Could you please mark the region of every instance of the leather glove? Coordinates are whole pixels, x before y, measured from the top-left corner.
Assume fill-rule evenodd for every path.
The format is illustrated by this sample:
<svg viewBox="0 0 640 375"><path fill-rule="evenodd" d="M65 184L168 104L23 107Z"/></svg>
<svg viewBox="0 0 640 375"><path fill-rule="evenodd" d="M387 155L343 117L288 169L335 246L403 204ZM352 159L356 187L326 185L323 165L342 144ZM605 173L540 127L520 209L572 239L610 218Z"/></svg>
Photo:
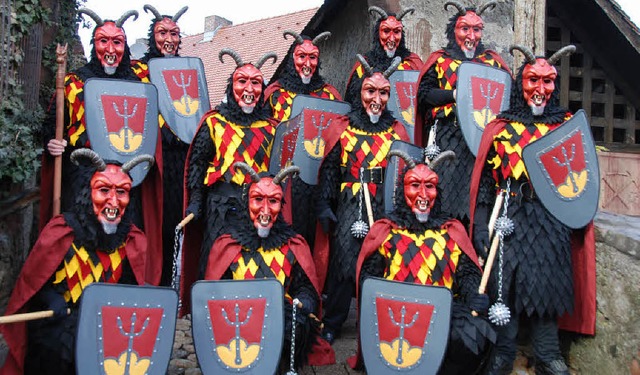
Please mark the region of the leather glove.
<svg viewBox="0 0 640 375"><path fill-rule="evenodd" d="M306 324L309 318L309 314L314 312L315 308L315 304L312 299L306 296L302 295L296 297L302 304L302 308L298 308L296 314L296 321L300 324Z"/></svg>
<svg viewBox="0 0 640 375"><path fill-rule="evenodd" d="M56 320L67 316L67 304L62 295L57 292L51 288L45 287L40 293L39 297L43 304L45 310L52 310L55 314L49 319Z"/></svg>
<svg viewBox="0 0 640 375"><path fill-rule="evenodd" d="M198 219L201 217L202 203L202 191L199 189L193 189L190 196L189 203L185 211L185 217L192 213L194 214L194 219Z"/></svg>
<svg viewBox="0 0 640 375"><path fill-rule="evenodd" d="M488 213L488 207L485 205L479 205L477 206L474 218L473 241L473 245L475 249L478 256L486 260L490 244L489 240L488 221L489 220Z"/></svg>
<svg viewBox="0 0 640 375"><path fill-rule="evenodd" d="M484 314L488 311L489 305L489 296L485 294L480 294L476 293L468 297L468 305L471 310L476 312L480 314Z"/></svg>
<svg viewBox="0 0 640 375"><path fill-rule="evenodd" d="M325 207L318 212L317 218L322 228L325 233L329 233L331 223L336 223L337 219L330 207Z"/></svg>

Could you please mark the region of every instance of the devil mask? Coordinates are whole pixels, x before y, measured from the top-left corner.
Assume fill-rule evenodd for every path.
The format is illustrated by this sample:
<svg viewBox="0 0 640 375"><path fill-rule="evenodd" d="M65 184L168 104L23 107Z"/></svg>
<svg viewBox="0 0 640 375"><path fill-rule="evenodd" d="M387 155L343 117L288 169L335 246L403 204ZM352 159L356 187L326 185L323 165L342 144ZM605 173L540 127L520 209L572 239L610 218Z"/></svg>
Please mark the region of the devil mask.
<svg viewBox="0 0 640 375"><path fill-rule="evenodd" d="M295 69L304 84L309 84L317 68L319 59L319 48L313 44L311 40L305 40L300 44L296 45L293 52L293 58Z"/></svg>
<svg viewBox="0 0 640 375"><path fill-rule="evenodd" d="M265 177L258 182L251 185L248 192L249 208L250 217L254 225L258 232L259 237L263 238L267 237L282 208L282 200L283 194L282 189L278 184L274 184L272 178Z"/></svg>
<svg viewBox="0 0 640 375"><path fill-rule="evenodd" d="M157 50L161 52L165 56L175 56L177 53L180 40L180 29L176 22L174 22L170 17L165 17L155 23L153 29L154 37Z"/></svg>
<svg viewBox="0 0 640 375"><path fill-rule="evenodd" d="M112 21L107 21L101 26L97 27L94 33L94 43L97 56L106 73L110 75L114 74L122 60L125 52L126 42L126 37L123 29L119 27Z"/></svg>
<svg viewBox="0 0 640 375"><path fill-rule="evenodd" d="M428 220L430 212L434 205L437 194L436 188L438 183L438 175L425 164L418 164L413 168L408 170L404 177L404 195L406 204L416 216L417 220L423 223Z"/></svg>
<svg viewBox="0 0 640 375"><path fill-rule="evenodd" d="M546 106L550 99L555 89L555 81L557 74L556 68L549 64L547 60L542 58L537 58L535 64L526 64L523 70L522 76L523 94L525 100L527 104L531 109L533 114L537 116L542 115Z"/></svg>
<svg viewBox="0 0 640 375"><path fill-rule="evenodd" d="M403 25L397 18L393 16L389 16L389 17L381 21L379 29L379 41L381 45L385 51L388 57L393 57L397 49L401 42L402 37Z"/></svg>
<svg viewBox="0 0 640 375"><path fill-rule="evenodd" d="M455 40L457 44L464 53L467 58L473 58L476 48L481 40L484 26L482 18L472 11L468 11L466 14L459 16L454 27Z"/></svg>
<svg viewBox="0 0 640 375"><path fill-rule="evenodd" d="M110 234L115 233L129 203L130 198L129 194L132 186L132 181L130 177L122 171L121 167L109 163L104 170L95 172L90 182L93 207L94 212L98 220L102 225L105 233Z"/></svg>
<svg viewBox="0 0 640 375"><path fill-rule="evenodd" d="M246 114L252 113L261 95L263 86L263 76L261 71L252 64L245 64L235 70L232 76L232 85L234 97L236 101L243 111Z"/></svg>
<svg viewBox="0 0 640 375"><path fill-rule="evenodd" d="M384 77L382 73L376 72L372 76L364 78L361 89L361 96L362 104L372 123L377 123L388 102L390 93L390 83L388 79Z"/></svg>

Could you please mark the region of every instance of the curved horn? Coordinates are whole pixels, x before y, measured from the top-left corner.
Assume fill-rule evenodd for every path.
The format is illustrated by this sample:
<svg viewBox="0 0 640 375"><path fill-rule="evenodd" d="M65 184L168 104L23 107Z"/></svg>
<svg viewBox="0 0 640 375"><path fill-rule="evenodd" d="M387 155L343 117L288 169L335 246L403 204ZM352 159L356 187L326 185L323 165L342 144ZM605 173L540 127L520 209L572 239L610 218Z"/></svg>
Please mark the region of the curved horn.
<svg viewBox="0 0 640 375"><path fill-rule="evenodd" d="M451 5L457 8L458 10L458 15L463 16L466 14L466 8L460 3L456 1L449 1L445 3L444 6L445 11L449 10L448 9L448 6Z"/></svg>
<svg viewBox="0 0 640 375"><path fill-rule="evenodd" d="M179 10L172 18L172 21L177 23L178 19L188 10L188 6L185 6Z"/></svg>
<svg viewBox="0 0 640 375"><path fill-rule="evenodd" d="M397 156L403 159L406 165L409 169L411 169L415 168L416 164L415 160L407 153L403 151L399 150L392 150L387 154L387 158L389 158L393 156Z"/></svg>
<svg viewBox="0 0 640 375"><path fill-rule="evenodd" d="M575 52L576 48L575 45L568 45L564 47L557 51L549 58L547 60L550 65L554 65L563 57L568 56Z"/></svg>
<svg viewBox="0 0 640 375"><path fill-rule="evenodd" d="M78 15L85 14L92 18L95 21L97 26L101 26L105 23L104 22L95 12L89 9L85 8L82 8L78 9Z"/></svg>
<svg viewBox="0 0 640 375"><path fill-rule="evenodd" d="M243 162L237 162L233 164L236 171L239 169L245 174L249 174L250 178L251 178L252 182L256 183L260 181L260 178L257 172L247 164Z"/></svg>
<svg viewBox="0 0 640 375"><path fill-rule="evenodd" d="M402 60L400 56L396 56L392 61L390 66L387 68L383 74L384 77L388 79L391 74L396 71L396 70L400 64L401 64Z"/></svg>
<svg viewBox="0 0 640 375"><path fill-rule="evenodd" d="M235 61L238 68L244 65L244 63L238 53L231 49L225 48L220 50L219 55L219 59L221 63L224 63L223 58L224 55L228 55L232 57Z"/></svg>
<svg viewBox="0 0 640 375"><path fill-rule="evenodd" d="M90 159L91 164L95 166L99 171L104 171L106 168L106 164L102 158L94 151L88 148L83 148L75 150L71 153L70 157L70 161L79 166L78 158L84 157Z"/></svg>
<svg viewBox="0 0 640 375"><path fill-rule="evenodd" d="M322 42L330 37L331 37L331 32L327 31L321 33L314 38L313 37L312 43L313 45L317 45L317 44Z"/></svg>
<svg viewBox="0 0 640 375"><path fill-rule="evenodd" d="M128 161L122 165L121 169L123 172L128 174L131 169L132 169L139 164L143 162L147 162L149 163L149 167L153 165L154 163L154 158L152 155L146 154L141 154Z"/></svg>
<svg viewBox="0 0 640 375"><path fill-rule="evenodd" d="M375 15L375 13L379 14L381 18L385 19L388 18L388 15L386 11L381 8L377 6L370 6L368 9L369 13L373 15Z"/></svg>
<svg viewBox="0 0 640 375"><path fill-rule="evenodd" d="M510 54L513 55L513 51L516 50L520 51L525 57L528 63L532 65L535 64L536 60L535 56L533 52L530 48L520 45L510 45L509 50Z"/></svg>
<svg viewBox="0 0 640 375"><path fill-rule="evenodd" d="M299 173L300 169L300 167L292 165L291 165L279 171L276 175L272 180L274 184L280 184L280 182L286 178L286 177L295 173Z"/></svg>
<svg viewBox="0 0 640 375"><path fill-rule="evenodd" d="M283 32L283 35L286 40L287 39L287 35L292 36L297 44L302 44L304 41L300 34L296 32L293 30L288 29Z"/></svg>
<svg viewBox="0 0 640 375"><path fill-rule="evenodd" d="M373 70L366 60L361 54L357 54L356 57L363 67L363 70L364 68L366 74L369 76L373 75Z"/></svg>
<svg viewBox="0 0 640 375"><path fill-rule="evenodd" d="M147 4L146 4L142 7L146 14L147 13L151 12L154 16L155 17L154 21L158 21L163 19L162 15L159 12L156 8L151 5Z"/></svg>
<svg viewBox="0 0 640 375"><path fill-rule="evenodd" d="M401 11L396 18L397 20L401 22L403 17L407 15L408 14L412 14L415 12L415 8L409 8Z"/></svg>
<svg viewBox="0 0 640 375"><path fill-rule="evenodd" d="M277 54L274 52L268 52L259 59L254 65L257 69L261 69L262 66L267 60L272 59L274 65L277 60Z"/></svg>
<svg viewBox="0 0 640 375"><path fill-rule="evenodd" d="M476 14L480 17L482 13L489 8L492 10L496 7L497 3L497 1L488 1L480 6L477 10Z"/></svg>
<svg viewBox="0 0 640 375"><path fill-rule="evenodd" d="M134 16L134 22L138 17L139 13L138 12L134 10L130 10L130 11L125 12L115 23L118 28L121 28L123 24L126 20L132 16Z"/></svg>
<svg viewBox="0 0 640 375"><path fill-rule="evenodd" d="M428 163L429 167L433 170L434 169L443 162L448 160L452 160L456 158L456 155L454 151L448 150L443 152L442 152L431 161Z"/></svg>

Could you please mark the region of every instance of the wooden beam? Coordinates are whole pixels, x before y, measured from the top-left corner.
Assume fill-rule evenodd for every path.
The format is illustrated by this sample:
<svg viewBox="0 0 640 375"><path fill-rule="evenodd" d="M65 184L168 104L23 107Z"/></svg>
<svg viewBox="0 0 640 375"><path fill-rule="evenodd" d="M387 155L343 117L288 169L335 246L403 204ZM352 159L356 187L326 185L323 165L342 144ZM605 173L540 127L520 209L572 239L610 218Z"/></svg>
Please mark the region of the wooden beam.
<svg viewBox="0 0 640 375"><path fill-rule="evenodd" d="M544 55L545 51L545 42L546 28L545 24L546 14L546 0L538 0L534 1L528 0L515 0L514 11L514 43L532 48L535 55ZM517 68L521 66L524 60L521 54L514 55L514 67Z"/></svg>

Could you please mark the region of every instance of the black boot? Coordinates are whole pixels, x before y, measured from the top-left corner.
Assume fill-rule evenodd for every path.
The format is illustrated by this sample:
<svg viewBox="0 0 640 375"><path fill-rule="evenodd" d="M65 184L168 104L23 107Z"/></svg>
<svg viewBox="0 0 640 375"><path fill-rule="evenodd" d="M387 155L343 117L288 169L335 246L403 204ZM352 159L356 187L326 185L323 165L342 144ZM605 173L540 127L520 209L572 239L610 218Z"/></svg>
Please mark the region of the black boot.
<svg viewBox="0 0 640 375"><path fill-rule="evenodd" d="M570 373L567 366L562 358L548 362L544 362L538 361L535 366L535 371L536 375L570 375Z"/></svg>
<svg viewBox="0 0 640 375"><path fill-rule="evenodd" d="M499 355L495 355L490 361L489 365L487 369L486 375L510 375L513 369L513 362L504 356Z"/></svg>

